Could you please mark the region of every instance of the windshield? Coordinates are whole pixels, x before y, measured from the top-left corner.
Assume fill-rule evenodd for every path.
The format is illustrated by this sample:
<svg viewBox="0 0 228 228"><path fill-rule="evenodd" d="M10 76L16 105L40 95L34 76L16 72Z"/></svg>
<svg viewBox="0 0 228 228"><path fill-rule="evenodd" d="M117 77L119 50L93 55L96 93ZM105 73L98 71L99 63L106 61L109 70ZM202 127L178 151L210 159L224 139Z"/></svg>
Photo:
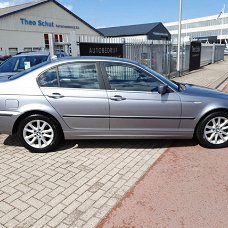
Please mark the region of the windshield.
<svg viewBox="0 0 228 228"><path fill-rule="evenodd" d="M15 56L9 59L0 65L0 72L20 72L30 68L36 65L45 61L47 61L48 57L47 55L41 55L37 56L36 55L32 56Z"/></svg>
<svg viewBox="0 0 228 228"><path fill-rule="evenodd" d="M35 70L38 69L38 68L43 66L49 63L50 63L50 61L47 61L43 62L32 67L28 69L23 71L23 72L18 73L9 77L10 80L13 80L22 76Z"/></svg>

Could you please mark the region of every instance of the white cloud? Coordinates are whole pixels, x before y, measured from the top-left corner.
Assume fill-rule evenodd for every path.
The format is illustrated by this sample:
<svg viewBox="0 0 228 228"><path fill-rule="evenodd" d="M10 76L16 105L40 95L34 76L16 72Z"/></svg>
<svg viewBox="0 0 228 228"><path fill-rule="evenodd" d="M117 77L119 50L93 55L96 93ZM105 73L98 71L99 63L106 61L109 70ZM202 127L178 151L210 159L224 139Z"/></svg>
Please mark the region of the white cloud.
<svg viewBox="0 0 228 228"><path fill-rule="evenodd" d="M104 26L100 25L102 26L96 26L96 29L100 29L104 28L115 27L114 25L102 25Z"/></svg>
<svg viewBox="0 0 228 228"><path fill-rule="evenodd" d="M0 8L3 8L15 5L23 4L24 3L31 2L31 0L10 0L8 1L0 1Z"/></svg>
<svg viewBox="0 0 228 228"><path fill-rule="evenodd" d="M9 2L0 2L0 8L3 8L11 6L11 3Z"/></svg>
<svg viewBox="0 0 228 228"><path fill-rule="evenodd" d="M64 8L65 6L68 10L72 11L73 10L73 6L71 5L64 5Z"/></svg>

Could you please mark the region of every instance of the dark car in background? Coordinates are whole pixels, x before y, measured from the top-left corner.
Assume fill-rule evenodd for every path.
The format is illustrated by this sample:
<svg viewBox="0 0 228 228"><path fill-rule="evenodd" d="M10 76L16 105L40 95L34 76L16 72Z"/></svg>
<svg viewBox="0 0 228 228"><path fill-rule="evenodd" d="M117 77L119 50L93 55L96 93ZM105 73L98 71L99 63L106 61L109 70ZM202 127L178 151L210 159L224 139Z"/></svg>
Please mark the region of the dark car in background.
<svg viewBox="0 0 228 228"><path fill-rule="evenodd" d="M26 52L24 53L20 53L14 56L13 56L5 61L0 65L0 77L9 76L13 75L30 68L36 65L46 61L50 60L50 56L49 52Z"/></svg>
<svg viewBox="0 0 228 228"><path fill-rule="evenodd" d="M58 49L55 51L55 55L58 59L59 58L70 56L63 50Z"/></svg>
<svg viewBox="0 0 228 228"><path fill-rule="evenodd" d="M10 55L6 55L4 56L0 56L0 65L6 60L11 57Z"/></svg>

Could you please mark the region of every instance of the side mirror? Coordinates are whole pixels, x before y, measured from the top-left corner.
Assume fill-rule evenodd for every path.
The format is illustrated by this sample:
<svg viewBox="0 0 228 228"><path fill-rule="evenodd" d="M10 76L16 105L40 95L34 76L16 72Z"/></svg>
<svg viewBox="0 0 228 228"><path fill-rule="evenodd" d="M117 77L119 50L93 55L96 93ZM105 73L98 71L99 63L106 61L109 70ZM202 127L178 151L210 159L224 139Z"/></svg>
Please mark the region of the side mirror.
<svg viewBox="0 0 228 228"><path fill-rule="evenodd" d="M167 85L159 85L158 89L158 93L162 95L166 93L167 93L168 87Z"/></svg>

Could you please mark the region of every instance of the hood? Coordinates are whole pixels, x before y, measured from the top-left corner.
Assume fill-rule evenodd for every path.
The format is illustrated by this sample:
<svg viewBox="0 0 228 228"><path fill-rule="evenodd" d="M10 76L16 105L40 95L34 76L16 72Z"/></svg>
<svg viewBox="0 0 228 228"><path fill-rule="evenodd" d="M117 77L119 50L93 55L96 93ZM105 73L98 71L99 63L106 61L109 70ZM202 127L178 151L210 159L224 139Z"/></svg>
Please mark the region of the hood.
<svg viewBox="0 0 228 228"><path fill-rule="evenodd" d="M3 72L1 73L0 71L0 79L3 78L7 78L14 75L18 73L19 72Z"/></svg>
<svg viewBox="0 0 228 228"><path fill-rule="evenodd" d="M205 87L193 85L191 84L184 84L185 86L185 90L184 88L183 93L186 93L192 95L206 97L210 97L215 98L220 97L227 98L228 100L228 93L222 92L218 90Z"/></svg>

